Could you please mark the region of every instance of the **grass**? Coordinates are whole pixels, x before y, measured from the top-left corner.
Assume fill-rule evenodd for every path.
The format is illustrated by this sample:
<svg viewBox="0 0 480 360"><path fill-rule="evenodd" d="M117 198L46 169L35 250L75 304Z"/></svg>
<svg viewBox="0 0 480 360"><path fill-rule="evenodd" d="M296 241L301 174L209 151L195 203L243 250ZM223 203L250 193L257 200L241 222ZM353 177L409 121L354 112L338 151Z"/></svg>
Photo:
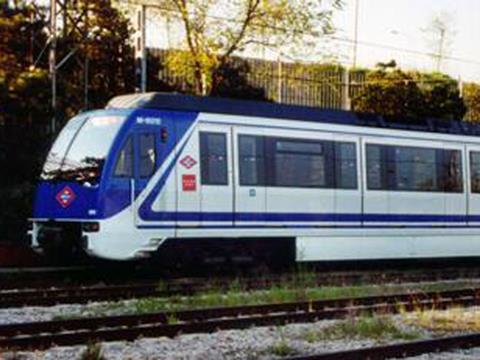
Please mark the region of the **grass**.
<svg viewBox="0 0 480 360"><path fill-rule="evenodd" d="M420 338L420 333L414 330L407 330L399 328L392 318L387 316L363 316L355 318L350 318L339 322L317 331L310 331L305 334L304 339L309 342L316 342L324 340L336 340L348 338L362 339L387 340L412 340Z"/></svg>
<svg viewBox="0 0 480 360"><path fill-rule="evenodd" d="M87 347L80 357L81 360L103 360L105 359L103 355L102 354L102 347L100 343L88 343Z"/></svg>
<svg viewBox="0 0 480 360"><path fill-rule="evenodd" d="M291 356L297 354L297 351L289 345L288 341L284 339L282 339L267 349L267 352L280 357Z"/></svg>
<svg viewBox="0 0 480 360"><path fill-rule="evenodd" d="M452 308L447 310L438 310L418 311L404 315L404 320L407 324L419 327L430 331L442 333L456 332L473 331L477 332L480 331L480 311L475 311L471 309L456 308Z"/></svg>
<svg viewBox="0 0 480 360"><path fill-rule="evenodd" d="M266 350L263 355L270 354L282 357L291 356L298 354L298 351L291 346L288 341L283 331L283 327L277 327L277 331L279 334L280 339L268 348Z"/></svg>
<svg viewBox="0 0 480 360"><path fill-rule="evenodd" d="M315 280L312 274L303 274L300 278L292 280L286 280L279 285L260 290L248 291L240 280L234 281L228 289L213 288L206 291L202 291L191 296L175 296L159 298L144 298L126 301L106 303L88 307L81 312L58 316L54 319L65 319L69 318L121 314L137 314L164 311L177 311L210 307L250 305L299 301L312 301L316 300L391 294L409 291L434 291L449 290L474 286L472 282L453 282L414 284L337 286L327 286L319 287L314 284Z"/></svg>

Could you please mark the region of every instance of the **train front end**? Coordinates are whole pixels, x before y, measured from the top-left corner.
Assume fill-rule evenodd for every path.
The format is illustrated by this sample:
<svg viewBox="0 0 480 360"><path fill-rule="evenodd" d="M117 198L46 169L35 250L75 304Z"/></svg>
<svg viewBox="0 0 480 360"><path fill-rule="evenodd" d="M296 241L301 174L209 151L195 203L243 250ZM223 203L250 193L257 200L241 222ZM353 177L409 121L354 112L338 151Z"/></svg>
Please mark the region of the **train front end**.
<svg viewBox="0 0 480 360"><path fill-rule="evenodd" d="M116 194L105 193L105 177L112 165L108 155L113 151L116 140L125 129L129 112L124 110L101 110L80 114L69 121L58 136L48 155L41 174L36 193L31 232L32 248L49 256L66 260L72 256L83 254L88 236L98 236L102 230L102 221L107 215L109 203L114 202Z"/></svg>

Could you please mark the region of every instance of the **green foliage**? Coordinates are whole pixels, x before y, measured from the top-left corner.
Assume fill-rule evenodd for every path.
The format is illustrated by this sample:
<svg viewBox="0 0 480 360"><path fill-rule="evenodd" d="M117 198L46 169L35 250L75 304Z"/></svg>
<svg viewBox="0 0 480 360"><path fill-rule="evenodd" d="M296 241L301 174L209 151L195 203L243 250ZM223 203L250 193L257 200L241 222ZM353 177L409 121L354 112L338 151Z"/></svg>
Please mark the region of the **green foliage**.
<svg viewBox="0 0 480 360"><path fill-rule="evenodd" d="M329 33L333 32L332 19L332 11L342 6L342 0L332 0L330 10L326 10L324 1L314 2L307 0L239 0L235 1L215 0L210 1L192 0L187 1L179 0L163 0L159 2L163 8L173 10L174 16L171 11L166 11L165 15L172 16L182 24L185 34L181 44L182 51L171 52L167 59L167 67L176 74L187 80L193 93L205 95L212 93L222 80L222 69L231 55L251 44L263 44L273 48L286 44L295 45L306 41L306 35L316 31L320 33ZM218 16L212 16L219 7L223 9L222 14L231 14L230 17L222 18Z"/></svg>
<svg viewBox="0 0 480 360"><path fill-rule="evenodd" d="M460 95L458 82L447 75L434 72L436 73L414 73L414 78L415 78L424 98L424 109L423 114L425 116L443 119L461 120L464 116L466 111L466 106ZM422 111L419 111L419 115L422 115Z"/></svg>
<svg viewBox="0 0 480 360"><path fill-rule="evenodd" d="M10 2L0 0L0 166L3 175L0 179L0 228L2 232L2 240L19 241L26 232L26 218L31 216L34 184L54 135L49 133L49 127L52 116L50 103L51 87L48 75L47 57L48 51L42 51L47 42L47 35L43 29L48 18L47 9L36 10L23 0ZM57 64L73 49L74 53L58 71L58 118L63 120L86 107L102 107L111 96L133 91L134 68L133 53L129 44L131 31L127 19L112 7L109 0L90 1L80 0L75 2L69 2L68 19L78 19L84 13L87 2L89 7L88 37L84 38L82 33L69 22L59 35ZM85 104L84 98L86 58L89 64L88 79L89 103ZM56 131L64 124L60 120ZM79 27L85 27L85 22L80 22Z"/></svg>
<svg viewBox="0 0 480 360"><path fill-rule="evenodd" d="M267 100L265 92L263 89L254 87L248 83L247 76L249 72L249 66L245 61L240 65L234 65L233 62L228 61L218 68L214 70L214 75L218 84L215 88L212 89L211 96L245 99L256 100Z"/></svg>
<svg viewBox="0 0 480 360"><path fill-rule="evenodd" d="M442 119L452 119L461 120L466 112L466 107L460 95L457 81L444 74L434 73L405 72L399 69L388 70L386 66L366 73L366 83L352 99L352 103L354 111L380 114L387 117L400 117L408 121L421 117L430 117Z"/></svg>
<svg viewBox="0 0 480 360"><path fill-rule="evenodd" d="M293 347L292 348L286 339L283 338L280 340L270 347L269 346L268 352L274 355L282 357L291 356L292 356L298 353L297 352Z"/></svg>
<svg viewBox="0 0 480 360"><path fill-rule="evenodd" d="M423 97L421 92L414 79L411 75L399 70L388 71L382 70L378 70L367 73L366 84L356 97L352 100L352 104L355 111L380 114L387 116L396 117L403 116L408 118L417 117L419 109L423 107Z"/></svg>
<svg viewBox="0 0 480 360"><path fill-rule="evenodd" d="M353 317L343 321L338 322L332 325L318 331L307 332L304 337L307 342L316 342L328 339L333 340L350 338L363 339L388 340L413 340L419 338L420 334L416 331L412 330L406 330L399 328L397 324L393 321L391 317L385 316L363 316L359 317Z"/></svg>
<svg viewBox="0 0 480 360"><path fill-rule="evenodd" d="M476 122L480 122L480 85L475 83L466 83L463 88L463 97L468 110L464 118L468 121Z"/></svg>

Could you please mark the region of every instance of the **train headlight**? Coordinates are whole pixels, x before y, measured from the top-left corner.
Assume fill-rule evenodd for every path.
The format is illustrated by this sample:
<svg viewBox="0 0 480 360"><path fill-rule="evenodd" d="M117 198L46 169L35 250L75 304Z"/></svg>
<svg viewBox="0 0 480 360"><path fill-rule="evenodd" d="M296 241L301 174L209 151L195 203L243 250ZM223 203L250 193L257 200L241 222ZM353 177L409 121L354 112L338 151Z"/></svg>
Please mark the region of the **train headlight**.
<svg viewBox="0 0 480 360"><path fill-rule="evenodd" d="M82 228L83 232L98 232L100 229L100 224L97 222L86 222L82 224Z"/></svg>

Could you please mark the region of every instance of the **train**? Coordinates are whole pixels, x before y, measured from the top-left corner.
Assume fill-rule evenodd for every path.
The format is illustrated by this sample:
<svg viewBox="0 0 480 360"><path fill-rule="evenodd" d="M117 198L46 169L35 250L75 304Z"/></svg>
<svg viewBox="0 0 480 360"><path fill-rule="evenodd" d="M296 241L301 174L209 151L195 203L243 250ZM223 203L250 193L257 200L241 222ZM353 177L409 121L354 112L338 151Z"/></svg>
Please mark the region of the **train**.
<svg viewBox="0 0 480 360"><path fill-rule="evenodd" d="M263 102L159 93L118 95L103 109L80 113L66 123L49 152L37 186L30 234L32 247L39 251L73 248L94 258L125 261L156 257L167 263L183 261L299 263L341 261L479 257L480 250L480 125L453 120L385 118L379 115Z"/></svg>

